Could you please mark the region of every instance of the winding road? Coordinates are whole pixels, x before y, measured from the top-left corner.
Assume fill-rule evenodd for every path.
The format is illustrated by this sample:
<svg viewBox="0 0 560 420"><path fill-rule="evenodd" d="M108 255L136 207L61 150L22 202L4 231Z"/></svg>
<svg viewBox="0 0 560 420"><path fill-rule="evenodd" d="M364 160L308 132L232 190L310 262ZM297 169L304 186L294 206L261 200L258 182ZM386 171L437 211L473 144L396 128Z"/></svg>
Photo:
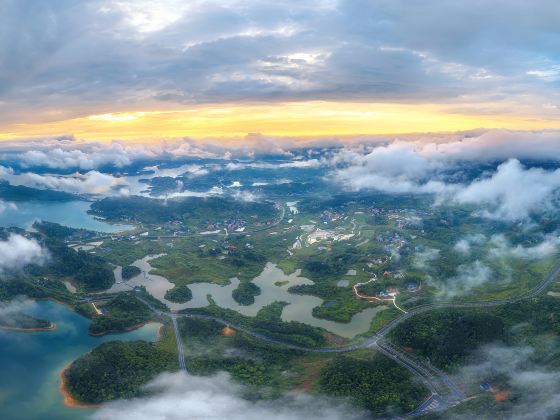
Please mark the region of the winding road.
<svg viewBox="0 0 560 420"><path fill-rule="evenodd" d="M228 321L212 316L192 313L184 314L178 314L159 310L142 297L137 295L137 299L146 305L159 316L166 316L172 319L177 341L181 369L185 369L184 354L181 340L177 324L177 317L186 317L213 320L225 326L229 326L254 338L295 350L317 353L343 353L365 348L375 349L408 370L419 379L422 384L431 391L431 395L413 411L400 418L414 417L432 411L443 411L462 402L467 397L460 388L450 377L433 366L428 362L409 355L384 338L401 323L416 315L438 309L487 308L516 303L542 295L560 273L560 264L553 268L537 286L525 294L511 298L478 302L454 302L429 304L416 307L393 319L374 334L356 343L344 347L328 348L310 348L296 345L279 340L234 324Z"/></svg>

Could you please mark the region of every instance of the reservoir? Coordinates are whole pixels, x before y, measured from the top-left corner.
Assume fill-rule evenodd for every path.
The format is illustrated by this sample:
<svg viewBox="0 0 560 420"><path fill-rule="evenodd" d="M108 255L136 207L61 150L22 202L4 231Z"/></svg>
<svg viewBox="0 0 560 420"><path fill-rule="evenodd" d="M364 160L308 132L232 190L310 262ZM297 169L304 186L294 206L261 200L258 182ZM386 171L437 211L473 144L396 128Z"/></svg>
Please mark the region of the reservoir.
<svg viewBox="0 0 560 420"><path fill-rule="evenodd" d="M25 201L16 203L17 209L8 208L0 213L0 227L10 227L14 226L26 229L32 225L37 220L53 222L74 228L79 228L103 232L113 232L127 230L132 226L124 225L111 225L95 218L91 215L87 213L90 207L91 203L86 201L48 202L50 201Z"/></svg>
<svg viewBox="0 0 560 420"><path fill-rule="evenodd" d="M94 409L72 408L63 405L63 397L58 389L60 372L65 366L93 348L106 341L123 340L139 340L156 341L159 324L149 324L137 330L126 333L99 337L90 337L87 332L89 321L62 305L49 301L39 301L28 313L36 317L46 319L56 324L57 328L51 331L37 332L0 331L0 403L3 419L24 419L37 420L54 419L61 420L86 418Z"/></svg>

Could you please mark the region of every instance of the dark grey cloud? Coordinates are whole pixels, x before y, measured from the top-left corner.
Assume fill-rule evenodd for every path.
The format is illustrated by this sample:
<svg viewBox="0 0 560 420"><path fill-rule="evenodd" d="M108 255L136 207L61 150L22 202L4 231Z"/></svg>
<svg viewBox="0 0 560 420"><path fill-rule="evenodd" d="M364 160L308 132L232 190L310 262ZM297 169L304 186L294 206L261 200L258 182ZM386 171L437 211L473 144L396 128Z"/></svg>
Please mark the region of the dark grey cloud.
<svg viewBox="0 0 560 420"><path fill-rule="evenodd" d="M0 5L0 122L56 119L135 107L175 106L179 103L238 101L326 99L345 100L455 102L458 109L468 110L470 103L479 101L516 102L546 115L557 116L558 93L554 90L560 80L558 49L560 42L560 5L554 0L523 1L501 0L460 2L448 0L413 3L404 0L279 2L260 2L253 0L186 2L174 0L161 1L55 0L47 2L35 0L4 0ZM38 111L22 117L23 109Z"/></svg>

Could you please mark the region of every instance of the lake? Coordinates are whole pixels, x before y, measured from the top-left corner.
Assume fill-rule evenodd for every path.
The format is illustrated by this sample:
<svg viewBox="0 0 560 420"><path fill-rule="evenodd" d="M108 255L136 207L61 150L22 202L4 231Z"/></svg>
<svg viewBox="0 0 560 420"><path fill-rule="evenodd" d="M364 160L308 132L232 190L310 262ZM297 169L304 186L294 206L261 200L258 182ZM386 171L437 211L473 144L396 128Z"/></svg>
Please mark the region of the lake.
<svg viewBox="0 0 560 420"><path fill-rule="evenodd" d="M255 297L255 302L251 305L240 305L232 298L232 293L238 286L240 282L237 278L230 279L230 285L221 285L204 282L189 284L192 294L192 298L189 302L180 304L171 302L164 298L166 291L173 288L174 284L164 277L149 273L152 268L149 262L160 255L154 255L145 257L131 264L141 269L141 273L125 282L122 281L121 268L114 269L117 282L106 292L110 293L129 290L136 286L145 286L148 293L164 303L172 310L204 307L209 305L207 295L211 295L216 304L223 308L232 309L244 315L254 317L260 309L274 302L285 302L289 304L283 308L281 319L286 322L296 321L324 329L345 338L352 338L369 330L373 318L388 306L379 305L368 308L354 315L348 323L337 322L314 317L312 313L313 308L324 304L323 300L317 296L293 294L288 291L291 286L306 284L314 284L311 280L301 276L299 270L287 276L282 270L272 263L267 263L262 273L251 281L260 288L261 294Z"/></svg>
<svg viewBox="0 0 560 420"><path fill-rule="evenodd" d="M52 420L83 419L94 409L71 408L63 405L63 395L58 391L60 371L68 364L103 342L117 340L140 340L155 341L160 324L150 324L131 332L100 337L92 337L87 334L89 320L79 315L62 305L49 301L41 301L25 312L37 317L50 320L57 325L57 330L41 332L26 332L0 331L0 409L3 419Z"/></svg>
<svg viewBox="0 0 560 420"><path fill-rule="evenodd" d="M9 227L13 226L28 229L36 220L40 220L59 223L66 226L74 228L80 228L102 232L113 232L131 229L133 226L125 225L113 225L102 221L95 218L86 212L90 209L91 202L85 201L50 202L46 201L27 201L16 203L17 209L12 209L8 208L0 213L0 227Z"/></svg>

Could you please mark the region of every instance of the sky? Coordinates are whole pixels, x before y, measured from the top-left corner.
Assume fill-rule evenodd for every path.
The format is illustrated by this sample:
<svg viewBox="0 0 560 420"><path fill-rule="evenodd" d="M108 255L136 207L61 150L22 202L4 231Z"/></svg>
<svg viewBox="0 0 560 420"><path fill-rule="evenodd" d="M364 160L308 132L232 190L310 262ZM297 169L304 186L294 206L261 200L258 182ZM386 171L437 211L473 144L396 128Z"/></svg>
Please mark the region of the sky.
<svg viewBox="0 0 560 420"><path fill-rule="evenodd" d="M560 3L555 0L424 0L420 3L403 0L325 0L293 1L223 0L219 1L141 0L0 0L0 140L69 135L85 140L150 139L190 136L195 138L241 136L251 133L300 137L311 136L453 131L482 127L533 130L557 128L560 115Z"/></svg>

